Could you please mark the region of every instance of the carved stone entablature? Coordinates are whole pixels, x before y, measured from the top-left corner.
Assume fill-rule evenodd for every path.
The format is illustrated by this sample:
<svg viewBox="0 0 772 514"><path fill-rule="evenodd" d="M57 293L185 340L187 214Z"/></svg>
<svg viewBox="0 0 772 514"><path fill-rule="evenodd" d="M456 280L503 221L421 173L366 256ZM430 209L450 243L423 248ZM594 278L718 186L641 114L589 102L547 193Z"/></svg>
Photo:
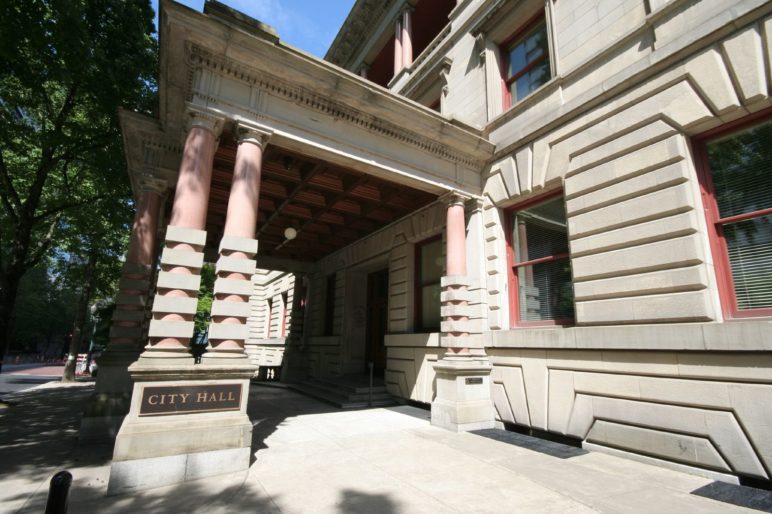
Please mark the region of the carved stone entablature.
<svg viewBox="0 0 772 514"><path fill-rule="evenodd" d="M331 97L310 88L301 86L213 53L195 44L188 43L186 47L188 60L193 69L206 69L211 72L247 83L268 95L276 96L331 117L338 121L342 121L412 146L438 157L474 170L482 169L486 161L476 155L461 152L447 144L442 143L399 125L335 100ZM188 91L188 99L195 95L205 97L209 105L216 104L219 100L207 91Z"/></svg>

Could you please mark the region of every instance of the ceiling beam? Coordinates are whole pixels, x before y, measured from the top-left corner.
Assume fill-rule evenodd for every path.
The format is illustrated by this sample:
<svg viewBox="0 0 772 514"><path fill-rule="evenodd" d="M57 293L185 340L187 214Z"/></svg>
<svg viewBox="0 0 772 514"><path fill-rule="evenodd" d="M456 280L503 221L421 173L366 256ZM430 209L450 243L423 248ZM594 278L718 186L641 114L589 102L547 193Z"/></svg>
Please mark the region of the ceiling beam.
<svg viewBox="0 0 772 514"><path fill-rule="evenodd" d="M306 186L313 177L315 175L324 169L324 163L317 163L307 173L277 208L273 212L261 226L256 235L256 239L260 240L260 237L271 224L280 216L282 212Z"/></svg>

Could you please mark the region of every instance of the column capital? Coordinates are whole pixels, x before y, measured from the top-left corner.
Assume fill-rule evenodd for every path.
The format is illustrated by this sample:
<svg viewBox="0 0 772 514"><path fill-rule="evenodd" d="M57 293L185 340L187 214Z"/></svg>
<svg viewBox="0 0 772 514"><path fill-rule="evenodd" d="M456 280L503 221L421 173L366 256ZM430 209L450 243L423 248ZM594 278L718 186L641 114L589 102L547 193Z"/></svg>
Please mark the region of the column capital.
<svg viewBox="0 0 772 514"><path fill-rule="evenodd" d="M162 196L168 192L168 182L164 179L158 177L149 172L143 172L137 179L138 188L141 193L150 192Z"/></svg>
<svg viewBox="0 0 772 514"><path fill-rule="evenodd" d="M188 120L186 130L188 132L194 128L202 128L212 133L218 139L223 129L225 118L217 113L209 111L193 105L188 105L187 110L187 114Z"/></svg>
<svg viewBox="0 0 772 514"><path fill-rule="evenodd" d="M413 5L409 2L405 2L403 6L401 7L400 12L400 16L404 16L406 12L412 14L415 10L415 6Z"/></svg>
<svg viewBox="0 0 772 514"><path fill-rule="evenodd" d="M257 126L241 120L236 121L236 137L238 144L247 143L255 144L264 150L273 134L273 131L267 128Z"/></svg>
<svg viewBox="0 0 772 514"><path fill-rule="evenodd" d="M448 208L457 205L464 206L465 202L473 198L471 195L460 192L455 190L451 190L440 196L438 200L444 203Z"/></svg>

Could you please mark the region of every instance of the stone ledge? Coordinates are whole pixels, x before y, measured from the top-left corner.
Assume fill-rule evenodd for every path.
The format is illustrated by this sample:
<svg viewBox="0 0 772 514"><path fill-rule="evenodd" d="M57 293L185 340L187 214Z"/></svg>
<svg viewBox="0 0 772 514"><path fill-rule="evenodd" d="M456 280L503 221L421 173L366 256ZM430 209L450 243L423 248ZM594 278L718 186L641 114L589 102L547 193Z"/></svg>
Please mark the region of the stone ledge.
<svg viewBox="0 0 772 514"><path fill-rule="evenodd" d="M170 225L167 227L166 238L166 242L180 243L189 244L194 246L203 247L206 243L206 232L207 231L177 226Z"/></svg>
<svg viewBox="0 0 772 514"><path fill-rule="evenodd" d="M216 340L239 340L243 341L247 339L249 335L249 327L244 324L232 324L212 323L209 327L209 339Z"/></svg>
<svg viewBox="0 0 772 514"><path fill-rule="evenodd" d="M230 294L246 296L251 296L253 292L253 286L250 280L231 279L217 278L214 287L214 294Z"/></svg>
<svg viewBox="0 0 772 514"><path fill-rule="evenodd" d="M126 276L126 274L122 274L124 275L120 278L118 288L121 290L133 290L148 291L150 284L148 278L143 279L131 278Z"/></svg>
<svg viewBox="0 0 772 514"><path fill-rule="evenodd" d="M190 314L195 314L197 307L197 298L165 296L157 295L154 300L152 312L167 313Z"/></svg>
<svg viewBox="0 0 772 514"><path fill-rule="evenodd" d="M647 324L643 325L524 328L485 332L486 347L509 348L571 349L606 350L720 351L743 352L772 351L772 321L764 320L734 320L720 323Z"/></svg>
<svg viewBox="0 0 772 514"><path fill-rule="evenodd" d="M212 316L227 316L245 318L249 317L251 314L251 305L247 302L240 302L232 301L214 300L212 304L211 313Z"/></svg>
<svg viewBox="0 0 772 514"><path fill-rule="evenodd" d="M155 319L150 322L148 337L155 338L179 338L188 339L193 336L194 328L194 322L182 321L155 320Z"/></svg>
<svg viewBox="0 0 772 514"><path fill-rule="evenodd" d="M197 292L199 290L201 277L196 274L189 274L179 273L160 271L158 275L157 288L162 289L172 289L189 291L193 291ZM162 296L157 294L156 293L156 297Z"/></svg>
<svg viewBox="0 0 772 514"><path fill-rule="evenodd" d="M443 320L441 323L441 331L447 333L459 332L474 333L481 333L484 329L484 321L488 321L481 319L475 319L471 320Z"/></svg>
<svg viewBox="0 0 772 514"><path fill-rule="evenodd" d="M223 250L238 252L243 252L252 257L257 253L258 247L258 241L254 239L235 236L223 236L220 243L219 249L219 253L223 253Z"/></svg>
<svg viewBox="0 0 772 514"><path fill-rule="evenodd" d="M216 264L216 273L225 272L243 273L250 276L255 273L256 265L254 260L234 257L220 256Z"/></svg>
<svg viewBox="0 0 772 514"><path fill-rule="evenodd" d="M192 268L199 269L203 266L204 256L203 252L197 252L188 250L178 249L164 248L161 258L161 264L168 266L182 266Z"/></svg>
<svg viewBox="0 0 772 514"><path fill-rule="evenodd" d="M133 306L144 307L147 302L147 297L144 295L129 294L123 293L119 293L116 298L115 303L119 306Z"/></svg>

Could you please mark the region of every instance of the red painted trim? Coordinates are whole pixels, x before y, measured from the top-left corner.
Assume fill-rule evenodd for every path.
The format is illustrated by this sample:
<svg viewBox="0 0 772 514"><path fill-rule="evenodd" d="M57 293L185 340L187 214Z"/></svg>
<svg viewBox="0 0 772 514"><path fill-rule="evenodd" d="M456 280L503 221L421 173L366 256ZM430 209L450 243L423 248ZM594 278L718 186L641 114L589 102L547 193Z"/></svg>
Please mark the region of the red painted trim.
<svg viewBox="0 0 772 514"><path fill-rule="evenodd" d="M723 224L757 217L771 213L772 208L724 218L719 218L719 210L707 157L707 144L723 136L746 129L772 118L772 107L718 127L694 138L693 143L695 163L708 229L709 242L713 258L722 312L725 319L772 316L772 308L738 310L735 291L728 254L728 249L723 232Z"/></svg>
<svg viewBox="0 0 772 514"><path fill-rule="evenodd" d="M286 322L287 306L288 296L286 292L281 293L282 306L281 313L281 330L280 337L286 337Z"/></svg>
<svg viewBox="0 0 772 514"><path fill-rule="evenodd" d="M563 189L558 189L536 196L505 210L505 222L507 253L510 318L510 328L517 328L548 326L555 326L574 325L575 319L569 319L532 321L520 320L519 309L519 287L516 270L519 267L562 259L571 257L568 253L534 259L520 263L515 262L515 254L513 244L513 214L532 206L563 196Z"/></svg>
<svg viewBox="0 0 772 514"><path fill-rule="evenodd" d="M515 268L538 264L540 263L554 261L568 258L570 254L566 253L561 254L553 255L530 260L528 261L514 263L511 267ZM521 208L517 210L522 210Z"/></svg>
<svg viewBox="0 0 772 514"><path fill-rule="evenodd" d="M414 329L414 333L420 333L424 328L421 323L422 317L422 288L427 285L430 285L436 282L423 284L421 278L421 252L423 247L443 238L441 233L423 240L414 245ZM431 329L435 328L439 329L439 327L428 327ZM441 283L439 281L435 283Z"/></svg>
<svg viewBox="0 0 772 514"><path fill-rule="evenodd" d="M759 210L728 217L719 219L715 222L721 225L725 224L738 222L756 218L761 217L772 214L772 208L768 208Z"/></svg>
<svg viewBox="0 0 772 514"><path fill-rule="evenodd" d="M509 48L516 41L524 36L542 20L546 23L546 16L544 10L542 9L530 18L516 31L499 45L500 51L500 72L503 96L503 109L507 110L512 107L512 103L511 92L508 86L511 82L509 77L507 77L507 71L509 64ZM546 54L529 64L515 75L519 77L528 70L532 68L532 64L549 57L549 47Z"/></svg>

